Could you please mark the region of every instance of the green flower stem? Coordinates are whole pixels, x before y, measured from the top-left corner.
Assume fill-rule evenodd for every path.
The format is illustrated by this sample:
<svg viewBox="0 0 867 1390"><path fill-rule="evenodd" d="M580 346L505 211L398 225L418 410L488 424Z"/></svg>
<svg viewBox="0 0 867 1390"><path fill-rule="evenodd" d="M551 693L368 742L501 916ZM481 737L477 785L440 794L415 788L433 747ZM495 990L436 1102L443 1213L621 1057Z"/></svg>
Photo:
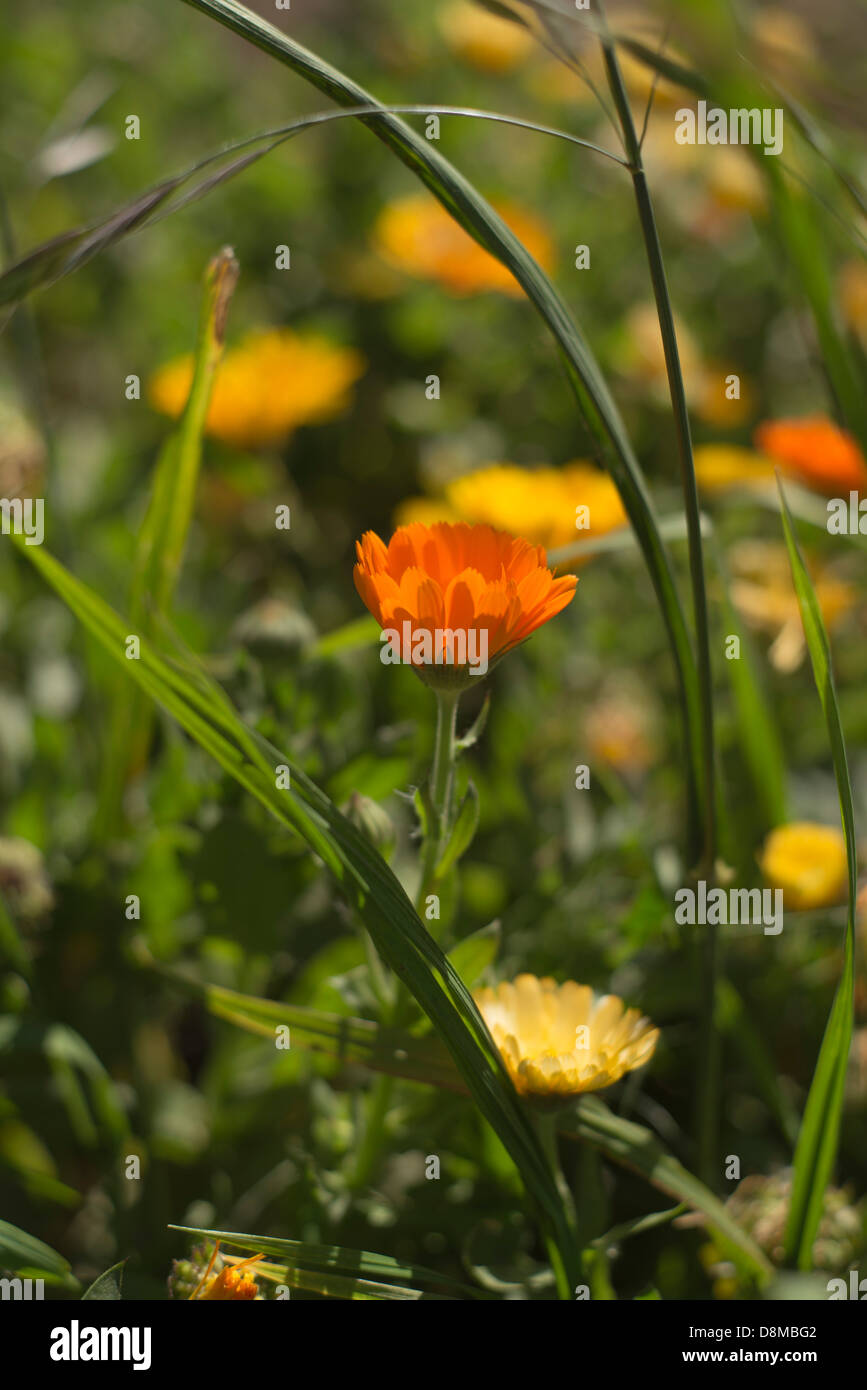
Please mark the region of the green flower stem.
<svg viewBox="0 0 867 1390"><path fill-rule="evenodd" d="M451 824L454 769L457 750L455 735L459 692L441 691L437 693L437 714L433 760L428 791L429 820L422 851L420 886L417 897L417 910L421 912L426 898L436 881L436 867L447 841ZM378 1075L368 1095L363 1135L349 1181L354 1191L366 1187L374 1171L383 1145L386 1122L395 1080L387 1075ZM383 1011L382 1023L390 1027L399 1027L403 1020L409 997L405 988L396 980L396 991L391 1007Z"/></svg>
<svg viewBox="0 0 867 1390"><path fill-rule="evenodd" d="M712 671L710 653L710 636L699 505L687 404L665 267L639 141L613 41L606 24L601 0L598 5L603 25L601 43L609 85L616 108L628 159L661 331L679 455L689 543L689 561L693 602L701 712L701 760L705 783L698 789L702 798L702 842L697 877L713 882L716 857L716 806ZM718 1144L720 1048L715 1022L715 1011L719 954L716 927L708 924L703 947L700 1064L697 1071L696 1112L700 1177L710 1183L715 1170Z"/></svg>
<svg viewBox="0 0 867 1390"><path fill-rule="evenodd" d="M577 1216L573 1197L560 1163L556 1111L534 1108L531 1112L534 1126L560 1196L573 1250L565 1253L547 1232L543 1231L546 1246L556 1279L559 1299L566 1301L573 1300L574 1292L566 1260L567 1253L571 1257L568 1263L574 1268L576 1257L580 1268Z"/></svg>
<svg viewBox="0 0 867 1390"><path fill-rule="evenodd" d="M456 721L460 691L436 691L437 715L433 761L428 791L428 811L430 819L426 831L421 860L421 875L416 907L420 912L428 895L436 880L436 867L448 841L452 815L452 799L456 753Z"/></svg>

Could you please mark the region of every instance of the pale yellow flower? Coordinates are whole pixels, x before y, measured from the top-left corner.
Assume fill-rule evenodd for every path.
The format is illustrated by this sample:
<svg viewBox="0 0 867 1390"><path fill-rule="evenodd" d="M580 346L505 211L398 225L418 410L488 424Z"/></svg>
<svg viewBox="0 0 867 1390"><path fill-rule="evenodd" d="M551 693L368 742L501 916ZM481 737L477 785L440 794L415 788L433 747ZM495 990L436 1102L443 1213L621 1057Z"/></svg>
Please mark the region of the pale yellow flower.
<svg viewBox="0 0 867 1390"><path fill-rule="evenodd" d="M515 68L533 48L533 40L528 30L520 24L502 18L467 0L455 0L439 9L437 19L438 27L452 52L476 69L493 74L508 72Z"/></svg>
<svg viewBox="0 0 867 1390"><path fill-rule="evenodd" d="M777 827L767 836L759 856L759 863L763 876L770 887L782 889L784 906L793 910L813 909L837 904L846 897L848 874L846 844L842 831L838 828L810 822L796 822Z"/></svg>
<svg viewBox="0 0 867 1390"><path fill-rule="evenodd" d="M474 240L432 196L423 193L408 195L392 202L383 209L374 228L374 244L389 263L411 274L437 282L455 295L461 296L489 290L520 296L523 291L508 269ZM508 203L493 201L493 205L518 239L544 269L550 270L553 262L553 246L547 230L534 214Z"/></svg>
<svg viewBox="0 0 867 1390"><path fill-rule="evenodd" d="M743 211L758 215L767 208L767 192L765 183L754 159L737 146L721 146L714 149L712 158L707 159L705 171L709 190L713 200L718 207L730 211Z"/></svg>
<svg viewBox="0 0 867 1390"><path fill-rule="evenodd" d="M206 433L236 447L256 447L283 442L297 426L328 420L341 412L348 403L348 389L363 372L364 362L360 354L315 335L301 335L289 329L256 330L225 355L217 371L206 423ZM149 398L156 409L176 419L185 406L193 375L193 356L187 355L160 367L149 383Z"/></svg>
<svg viewBox="0 0 867 1390"><path fill-rule="evenodd" d="M619 681L611 683L585 713L584 730L591 758L607 764L626 776L643 773L653 763L657 744L655 722L651 709L638 686L630 682Z"/></svg>
<svg viewBox="0 0 867 1390"><path fill-rule="evenodd" d="M522 973L513 982L477 991L474 998L519 1093L543 1097L567 1097L607 1087L651 1059L660 1033L636 1009L626 1009L621 999L614 995L596 996L590 987L569 981L559 985L552 979Z"/></svg>
<svg viewBox="0 0 867 1390"><path fill-rule="evenodd" d="M792 581L787 550L783 543L747 540L731 547L728 558L732 576L730 590L733 603L752 628L772 634L774 640L769 650L770 659L776 670L788 674L798 668L807 652L798 601ZM826 627L831 628L855 605L857 595L852 585L837 577L829 567L813 562L809 566L816 594Z"/></svg>

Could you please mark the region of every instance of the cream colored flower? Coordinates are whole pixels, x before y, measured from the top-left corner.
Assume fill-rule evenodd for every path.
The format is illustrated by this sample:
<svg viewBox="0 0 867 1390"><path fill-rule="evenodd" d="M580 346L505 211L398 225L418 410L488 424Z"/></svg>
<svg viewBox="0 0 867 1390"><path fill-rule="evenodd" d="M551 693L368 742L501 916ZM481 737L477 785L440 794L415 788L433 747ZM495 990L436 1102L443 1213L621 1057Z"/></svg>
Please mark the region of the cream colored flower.
<svg viewBox="0 0 867 1390"><path fill-rule="evenodd" d="M614 995L597 996L590 987L568 981L559 986L554 980L523 973L512 982L477 991L474 997L518 1091L524 1095L567 1097L611 1086L627 1072L642 1066L652 1055L660 1033L636 1009L626 1009L621 999Z"/></svg>
<svg viewBox="0 0 867 1390"><path fill-rule="evenodd" d="M793 585L787 550L783 543L749 539L737 543L730 549L728 558L732 576L730 590L733 603L750 627L773 636L768 656L774 669L786 675L797 670L806 655L806 644L797 596ZM852 585L839 577L830 566L821 564L808 557L808 564L825 626L830 630L854 607L857 596Z"/></svg>

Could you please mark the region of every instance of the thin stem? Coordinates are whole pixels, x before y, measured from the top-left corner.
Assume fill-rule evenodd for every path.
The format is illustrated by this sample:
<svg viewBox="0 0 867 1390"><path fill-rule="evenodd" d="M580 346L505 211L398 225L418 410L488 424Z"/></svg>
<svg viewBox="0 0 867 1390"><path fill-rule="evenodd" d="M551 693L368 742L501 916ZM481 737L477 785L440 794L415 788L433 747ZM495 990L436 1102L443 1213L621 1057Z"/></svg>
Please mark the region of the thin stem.
<svg viewBox="0 0 867 1390"><path fill-rule="evenodd" d="M450 827L454 767L457 749L455 737L459 692L437 692L437 714L433 758L428 795L429 820L422 852L421 876L416 908L421 912L429 891L435 883L436 867L447 839ZM382 1147L388 1112L394 1088L394 1077L380 1074L376 1079L368 1095L363 1135L349 1181L352 1188L358 1190L367 1185L375 1168ZM396 979L395 995L390 1007L383 1009L382 1022L392 1028L400 1027L409 998L406 988Z"/></svg>
<svg viewBox="0 0 867 1390"><path fill-rule="evenodd" d="M545 1243L555 1275L560 1300L570 1300L574 1297L572 1281L567 1263L567 1255L573 1255L576 1262L572 1269L581 1267L576 1210L572 1193L566 1180L560 1161L556 1112L532 1111L534 1127L547 1160L563 1207L565 1222L573 1249L569 1252L562 1250L552 1236L543 1231Z"/></svg>
<svg viewBox="0 0 867 1390"><path fill-rule="evenodd" d="M446 845L451 827L453 786L456 755L456 724L459 692L439 691L437 695L437 715L433 761L428 790L428 810L430 818L422 851L421 874L417 905L420 910L435 881L437 864Z"/></svg>
<svg viewBox="0 0 867 1390"><path fill-rule="evenodd" d="M601 42L610 88L621 123L660 324L676 434L689 541L689 562L693 599L698 678L701 701L701 764L704 776L703 795L703 841L697 877L712 881L716 856L716 804L712 674L710 654L710 636L701 531L701 517L692 451L689 417L666 272L640 146L615 47L599 0L602 25ZM715 925L706 926L702 968L702 1038L696 1102L700 1175L709 1181L717 1147L719 1071L719 1045L714 1021L718 956Z"/></svg>

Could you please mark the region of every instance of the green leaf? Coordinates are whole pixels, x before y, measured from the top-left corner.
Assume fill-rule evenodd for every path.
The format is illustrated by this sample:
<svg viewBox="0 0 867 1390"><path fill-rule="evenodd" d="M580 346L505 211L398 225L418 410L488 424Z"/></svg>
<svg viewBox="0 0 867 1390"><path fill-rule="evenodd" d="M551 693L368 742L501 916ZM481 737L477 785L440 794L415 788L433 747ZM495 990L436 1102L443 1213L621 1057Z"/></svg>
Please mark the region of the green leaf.
<svg viewBox="0 0 867 1390"><path fill-rule="evenodd" d="M102 1273L89 1287L82 1296L82 1300L99 1301L120 1301L122 1297L122 1283L126 1260L117 1263Z"/></svg>
<svg viewBox="0 0 867 1390"><path fill-rule="evenodd" d="M827 725L848 857L849 901L842 974L828 1020L804 1112L794 1156L792 1192L785 1237L785 1260L806 1271L812 1267L812 1254L837 1151L844 1098L847 1065L853 1030L854 1006L855 907L857 892L857 859L854 812L850 775L827 634L815 591L800 550L782 484L778 476L782 507L782 519L791 568L815 681Z"/></svg>
<svg viewBox="0 0 867 1390"><path fill-rule="evenodd" d="M481 737L487 724L491 701L490 693L487 693L480 711L473 723L464 735L455 740L455 747L457 751L462 752L475 745Z"/></svg>
<svg viewBox="0 0 867 1390"><path fill-rule="evenodd" d="M209 263L205 275L198 337L189 396L177 427L169 435L156 464L149 504L134 555L130 607L130 634L153 634L160 620L169 615L192 517L202 452L202 441L215 375L222 355L228 305L238 277L238 264L230 248L225 248ZM131 692L118 673L111 707L95 833L100 838L113 835L120 818L123 792L130 770L145 761L153 711L143 694Z"/></svg>
<svg viewBox="0 0 867 1390"><path fill-rule="evenodd" d="M436 866L435 873L436 879L442 879L457 863L470 846L474 838L478 826L480 810L478 793L474 784L470 780L448 841Z"/></svg>
<svg viewBox="0 0 867 1390"><path fill-rule="evenodd" d="M71 1276L69 1263L59 1254L46 1244L6 1221L0 1220L0 1270L6 1270L29 1277L53 1276L57 1279L77 1286L77 1281Z"/></svg>
<svg viewBox="0 0 867 1390"><path fill-rule="evenodd" d="M457 972L468 986L472 987L488 967L496 959L501 939L501 929L499 921L494 921L461 940L449 953L449 959Z"/></svg>
<svg viewBox="0 0 867 1390"><path fill-rule="evenodd" d="M31 970L30 960L26 948L3 898L0 893L0 959L5 957L13 967L23 975L29 977Z"/></svg>

